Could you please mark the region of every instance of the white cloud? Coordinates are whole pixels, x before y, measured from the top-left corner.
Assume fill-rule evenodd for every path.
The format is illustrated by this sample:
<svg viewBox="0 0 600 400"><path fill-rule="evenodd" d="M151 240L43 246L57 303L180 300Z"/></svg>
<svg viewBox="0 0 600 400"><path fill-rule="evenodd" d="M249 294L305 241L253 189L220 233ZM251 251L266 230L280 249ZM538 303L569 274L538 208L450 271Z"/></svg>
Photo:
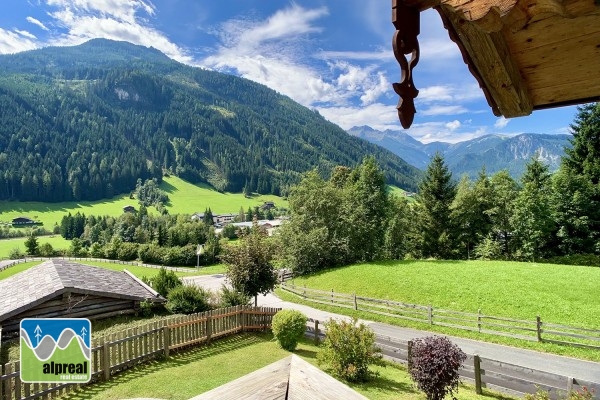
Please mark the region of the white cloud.
<svg viewBox="0 0 600 400"><path fill-rule="evenodd" d="M49 28L48 28L40 21L35 18L34 18L30 16L26 17L26 20L32 24L36 25L37 26L45 31L49 31Z"/></svg>
<svg viewBox="0 0 600 400"><path fill-rule="evenodd" d="M494 126L494 128L498 129L502 129L506 127L510 121L510 120L502 116L503 117L498 118L495 123Z"/></svg>
<svg viewBox="0 0 600 400"><path fill-rule="evenodd" d="M461 125L460 121L456 120L455 120L445 124L446 128L447 128L451 131L455 131L457 129L461 127Z"/></svg>
<svg viewBox="0 0 600 400"><path fill-rule="evenodd" d="M53 23L67 31L66 33L53 37L48 41L53 45L75 45L94 38L102 38L125 41L149 47L155 47L170 57L181 62L192 64L193 60L182 48L172 42L161 32L153 28L144 17L150 17L154 15L155 11L154 5L148 1L136 0L46 0L47 4L57 9L47 14L54 19Z"/></svg>
<svg viewBox="0 0 600 400"><path fill-rule="evenodd" d="M383 131L389 129L398 130L399 126L397 111L394 105L388 105L380 103L375 103L362 107L355 106L325 107L316 107L322 116L346 130L356 126L368 125L375 129Z"/></svg>
<svg viewBox="0 0 600 400"><path fill-rule="evenodd" d="M315 54L316 58L327 60L362 60L385 61L391 61L395 60L393 53L389 48L384 50L376 51L320 51Z"/></svg>
<svg viewBox="0 0 600 400"><path fill-rule="evenodd" d="M289 8L278 11L267 19L258 21L245 18L238 18L230 20L221 25L215 32L221 43L216 52L202 60L201 64L205 67L225 72L232 72L251 80L261 83L289 96L305 106L323 108L327 105L336 107L347 106L355 101L367 106L376 102L380 96L390 93L391 86L384 74L378 70L378 65L359 66L340 59L329 62L321 68L309 64L307 60L316 58L329 59L333 55L323 52L311 55L311 34L323 31L315 22L329 14L328 8L305 9L293 3ZM355 57L358 53L350 52L344 54L347 59ZM361 54L360 60L367 59Z"/></svg>
<svg viewBox="0 0 600 400"><path fill-rule="evenodd" d="M0 54L11 54L34 49L38 47L37 43L30 37L21 34L17 31L11 31L0 28Z"/></svg>
<svg viewBox="0 0 600 400"><path fill-rule="evenodd" d="M488 133L486 127L477 127L477 129L458 132L447 127L450 123L444 122L428 122L424 123L415 123L407 133L423 143L429 143L437 141L441 141L451 143L456 143L482 136Z"/></svg>
<svg viewBox="0 0 600 400"><path fill-rule="evenodd" d="M15 29L14 32L15 32L24 37L35 40L37 37L28 31Z"/></svg>

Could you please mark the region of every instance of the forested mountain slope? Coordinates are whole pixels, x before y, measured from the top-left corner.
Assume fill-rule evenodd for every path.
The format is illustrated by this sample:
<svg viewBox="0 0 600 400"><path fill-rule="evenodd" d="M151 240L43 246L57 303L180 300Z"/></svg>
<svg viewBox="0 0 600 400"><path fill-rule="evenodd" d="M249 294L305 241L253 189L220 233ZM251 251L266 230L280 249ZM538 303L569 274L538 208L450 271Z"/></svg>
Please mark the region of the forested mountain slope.
<svg viewBox="0 0 600 400"><path fill-rule="evenodd" d="M420 172L390 152L359 138L351 137L318 114L262 85L237 77L183 65L170 59L155 49L101 39L96 39L75 47L47 48L0 57L0 199L55 201L100 199L132 190L138 178L161 178L163 171L170 171L191 182L207 182L219 190L285 194L301 173L316 168L325 173L336 165L356 166L366 155L374 155L384 171L388 183L413 191Z"/></svg>

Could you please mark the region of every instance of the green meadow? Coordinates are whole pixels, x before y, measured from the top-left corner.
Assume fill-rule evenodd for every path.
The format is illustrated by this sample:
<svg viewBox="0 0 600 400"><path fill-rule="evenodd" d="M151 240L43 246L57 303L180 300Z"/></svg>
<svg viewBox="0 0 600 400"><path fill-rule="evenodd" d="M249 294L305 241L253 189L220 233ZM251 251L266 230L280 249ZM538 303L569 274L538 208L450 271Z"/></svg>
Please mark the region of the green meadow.
<svg viewBox="0 0 600 400"><path fill-rule="evenodd" d="M277 207L288 207L287 201L280 197L272 195L254 195L248 198L240 193L221 193L206 185L195 185L174 176L164 178L161 187L169 196L169 202L166 206L170 214L191 214L195 212L201 212L210 207L213 213L238 213L241 207L246 210L250 207L260 206L266 201L273 201ZM137 200L129 198L129 195L121 195L108 199L93 201L70 202L56 203L26 202L0 201L0 222L10 222L13 218L24 216L42 222L45 229L51 231L55 224L59 224L63 216L68 213L74 214L78 212L88 215L101 215L118 216L123 213L123 207L127 205L139 206ZM149 212L156 212L152 207Z"/></svg>
<svg viewBox="0 0 600 400"><path fill-rule="evenodd" d="M479 308L483 314L533 320L539 315L544 321L600 329L600 297L597 292L600 279L600 268L549 264L500 261L391 261L353 265L329 270L310 276L293 279L294 284L311 288L347 293L355 293L360 296L392 300L413 304L428 305L442 309L477 313Z"/></svg>

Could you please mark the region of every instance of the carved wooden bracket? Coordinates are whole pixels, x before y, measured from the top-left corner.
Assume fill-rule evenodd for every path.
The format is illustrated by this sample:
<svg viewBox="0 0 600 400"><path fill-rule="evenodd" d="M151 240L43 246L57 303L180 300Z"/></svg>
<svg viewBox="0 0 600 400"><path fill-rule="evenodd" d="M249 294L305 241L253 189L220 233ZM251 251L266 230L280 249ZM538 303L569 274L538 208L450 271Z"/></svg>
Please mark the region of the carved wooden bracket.
<svg viewBox="0 0 600 400"><path fill-rule="evenodd" d="M416 111L414 101L419 92L414 85L412 71L419 61L420 53L419 45L417 37L420 32L420 17L418 8L406 6L398 0L392 0L392 22L397 31L394 33L392 45L394 54L400 66L401 70L401 79L399 83L393 83L394 90L400 97L397 107L400 121L403 128L408 129L413 122ZM412 55L409 61L405 56L409 54Z"/></svg>

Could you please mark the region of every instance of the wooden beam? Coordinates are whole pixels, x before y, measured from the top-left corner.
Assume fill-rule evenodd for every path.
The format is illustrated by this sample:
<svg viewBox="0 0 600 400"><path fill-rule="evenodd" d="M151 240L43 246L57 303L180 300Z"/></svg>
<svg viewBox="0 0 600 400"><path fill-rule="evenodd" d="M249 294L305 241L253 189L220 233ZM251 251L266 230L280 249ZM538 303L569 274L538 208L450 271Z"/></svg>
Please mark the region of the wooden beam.
<svg viewBox="0 0 600 400"><path fill-rule="evenodd" d="M464 19L461 13L456 13L454 8L441 7L440 11L450 24L458 36L461 43L461 51L467 53L472 68L476 70L476 75L479 75L480 81L497 107L500 114L508 118L513 117L529 115L533 109L532 101L525 83L516 64L513 59L504 38L502 32L486 32L480 28L476 24Z"/></svg>

